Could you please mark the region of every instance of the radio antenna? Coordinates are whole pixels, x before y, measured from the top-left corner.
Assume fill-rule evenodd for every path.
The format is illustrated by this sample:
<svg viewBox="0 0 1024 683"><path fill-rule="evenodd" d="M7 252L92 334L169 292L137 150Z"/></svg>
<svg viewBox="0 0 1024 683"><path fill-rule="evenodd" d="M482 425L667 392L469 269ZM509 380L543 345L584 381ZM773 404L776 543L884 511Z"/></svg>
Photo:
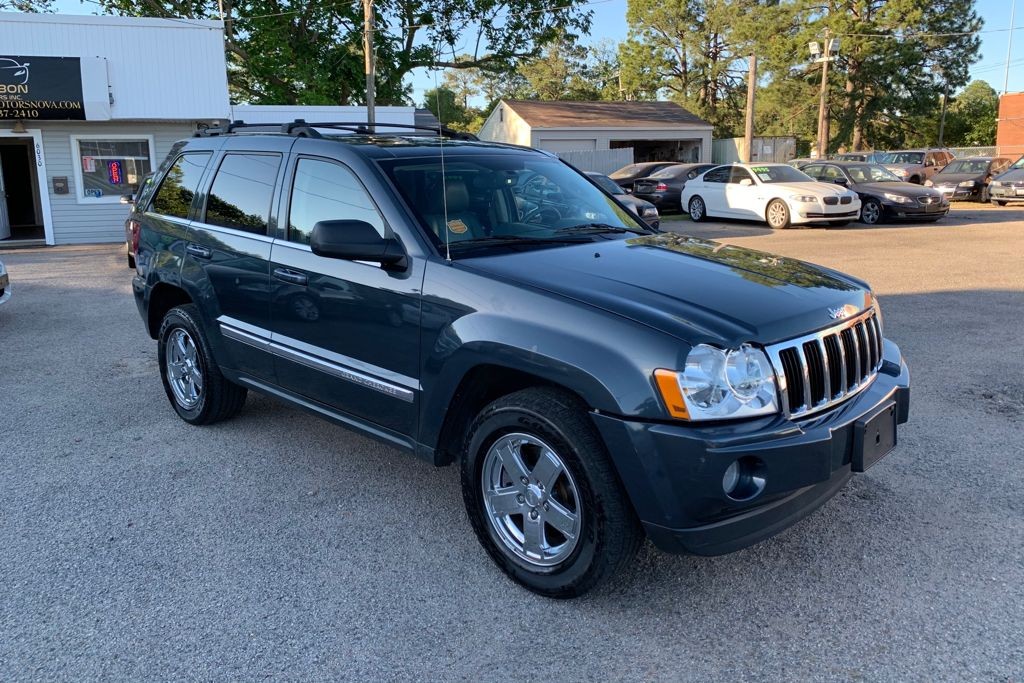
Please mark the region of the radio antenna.
<svg viewBox="0 0 1024 683"><path fill-rule="evenodd" d="M437 80L437 68L435 67L433 71L437 111L438 128L437 132L440 146L441 177L443 205L444 233L446 260L451 263L448 216L446 178L443 124L441 120L442 111L440 93Z"/></svg>

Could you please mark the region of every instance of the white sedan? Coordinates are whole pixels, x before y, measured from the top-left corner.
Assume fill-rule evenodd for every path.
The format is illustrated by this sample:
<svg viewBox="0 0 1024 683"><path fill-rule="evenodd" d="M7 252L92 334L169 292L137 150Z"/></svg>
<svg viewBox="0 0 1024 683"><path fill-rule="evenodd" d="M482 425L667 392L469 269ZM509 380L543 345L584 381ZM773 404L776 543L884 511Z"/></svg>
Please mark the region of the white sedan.
<svg viewBox="0 0 1024 683"><path fill-rule="evenodd" d="M802 172L784 164L731 164L711 169L686 184L681 195L682 205L686 207L692 220L701 221L709 217L733 218L764 221L773 229L782 229L794 224L825 223L836 226L844 225L858 218L861 206L858 194L841 185L818 182Z"/></svg>

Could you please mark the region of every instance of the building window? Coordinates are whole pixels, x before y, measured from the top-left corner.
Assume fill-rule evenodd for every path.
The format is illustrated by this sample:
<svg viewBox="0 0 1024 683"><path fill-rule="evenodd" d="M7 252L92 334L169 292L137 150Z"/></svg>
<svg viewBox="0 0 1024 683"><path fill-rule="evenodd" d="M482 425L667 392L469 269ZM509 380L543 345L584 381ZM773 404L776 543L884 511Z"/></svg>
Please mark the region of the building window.
<svg viewBox="0 0 1024 683"><path fill-rule="evenodd" d="M137 192L141 182L153 168L153 142L150 136L72 136L72 147L75 154L75 176L77 183L77 197L80 202L96 202L117 203L123 195Z"/></svg>

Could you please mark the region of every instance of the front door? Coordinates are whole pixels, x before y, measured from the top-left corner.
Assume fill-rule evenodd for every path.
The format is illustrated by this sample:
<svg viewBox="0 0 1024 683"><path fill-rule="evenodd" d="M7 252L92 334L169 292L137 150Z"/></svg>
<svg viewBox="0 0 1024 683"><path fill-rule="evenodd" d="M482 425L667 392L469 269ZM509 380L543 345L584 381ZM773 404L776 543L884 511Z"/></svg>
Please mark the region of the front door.
<svg viewBox="0 0 1024 683"><path fill-rule="evenodd" d="M419 292L422 279L421 263L415 262L404 269L386 270L378 264L321 257L312 253L308 241L317 221L345 219L366 221L384 235L391 231L361 182L349 168L333 160L310 156L293 157L287 184L288 208L282 210L282 222L287 217L285 237L274 242L271 257L271 301L272 341L278 385L389 432L409 436L415 432L415 401L419 372Z"/></svg>
<svg viewBox="0 0 1024 683"><path fill-rule="evenodd" d="M731 170L730 180L726 185L726 190L727 203L730 209L731 215L739 218L754 219L760 220L764 218L764 211L763 190L758 186L749 172L742 167L734 166Z"/></svg>

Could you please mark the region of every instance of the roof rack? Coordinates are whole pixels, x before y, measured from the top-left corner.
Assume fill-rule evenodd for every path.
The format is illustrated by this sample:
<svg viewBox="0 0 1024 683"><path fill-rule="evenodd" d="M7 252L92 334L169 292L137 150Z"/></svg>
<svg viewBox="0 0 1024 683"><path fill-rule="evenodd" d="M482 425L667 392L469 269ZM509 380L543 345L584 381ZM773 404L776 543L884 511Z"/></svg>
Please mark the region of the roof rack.
<svg viewBox="0 0 1024 683"><path fill-rule="evenodd" d="M302 137L323 138L317 129L342 130L361 135L394 135L394 132L376 133L377 128L423 131L458 140L477 141L477 137L473 134L454 130L440 125L432 126L386 123L381 123L372 125L366 122L308 122L303 119L298 119L285 123L247 123L242 120L236 120L221 126L212 127L196 132L195 137L207 137L231 134L240 131L277 133Z"/></svg>

